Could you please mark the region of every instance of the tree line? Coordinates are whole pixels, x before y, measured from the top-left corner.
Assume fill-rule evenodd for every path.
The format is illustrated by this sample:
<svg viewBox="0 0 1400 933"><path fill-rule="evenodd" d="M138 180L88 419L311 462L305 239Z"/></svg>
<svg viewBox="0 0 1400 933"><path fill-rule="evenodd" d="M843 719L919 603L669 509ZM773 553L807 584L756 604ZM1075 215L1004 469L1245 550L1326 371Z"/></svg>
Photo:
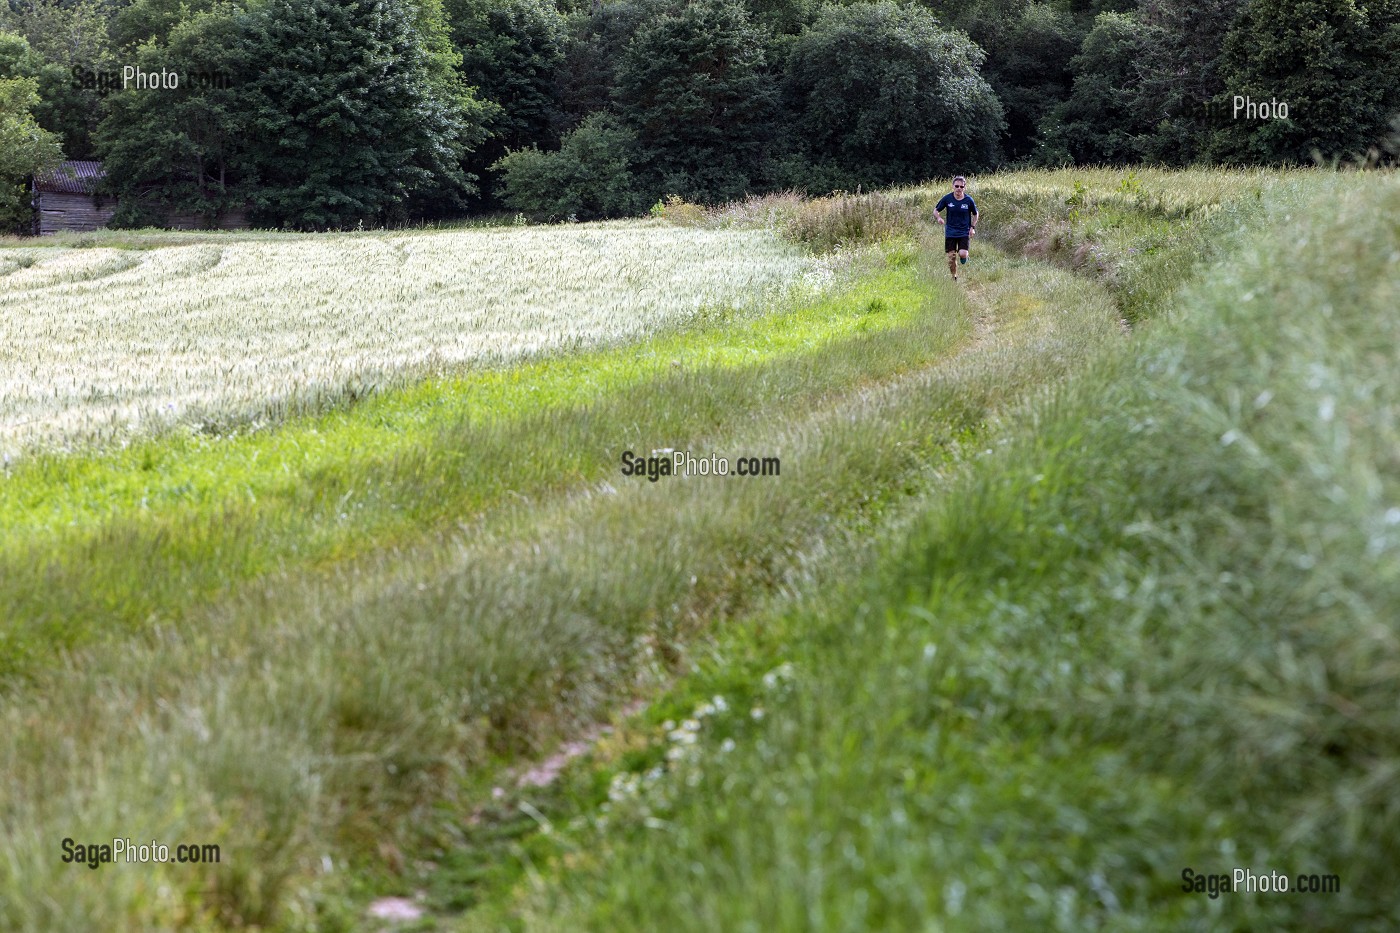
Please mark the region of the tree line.
<svg viewBox="0 0 1400 933"><path fill-rule="evenodd" d="M709 203L777 189L850 190L1008 165L1285 163L1393 152L1400 102L1400 0L993 0L835 3L816 0L0 0L0 224L13 223L24 211L23 177L61 157L103 160L121 224L151 223L173 210L209 217L247 208L258 224L301 229L340 229L508 209L548 218L634 215L667 195ZM134 72L167 76L157 89L117 80Z"/></svg>

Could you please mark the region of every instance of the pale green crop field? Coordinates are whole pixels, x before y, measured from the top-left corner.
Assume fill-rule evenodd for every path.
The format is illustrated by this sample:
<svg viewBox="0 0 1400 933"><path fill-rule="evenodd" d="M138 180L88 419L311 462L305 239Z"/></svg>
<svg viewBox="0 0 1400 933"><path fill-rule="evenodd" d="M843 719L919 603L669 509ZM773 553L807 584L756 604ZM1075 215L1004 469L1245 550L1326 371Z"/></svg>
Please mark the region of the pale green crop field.
<svg viewBox="0 0 1400 933"><path fill-rule="evenodd" d="M546 353L626 342L688 321L705 308L741 306L797 280L812 261L765 231L683 229L636 222L558 227L345 234L288 238L208 236L206 241L147 250L37 247L0 253L0 452L12 455L39 445L64 446L86 439L118 440L183 423L251 421L468 365L498 365Z"/></svg>

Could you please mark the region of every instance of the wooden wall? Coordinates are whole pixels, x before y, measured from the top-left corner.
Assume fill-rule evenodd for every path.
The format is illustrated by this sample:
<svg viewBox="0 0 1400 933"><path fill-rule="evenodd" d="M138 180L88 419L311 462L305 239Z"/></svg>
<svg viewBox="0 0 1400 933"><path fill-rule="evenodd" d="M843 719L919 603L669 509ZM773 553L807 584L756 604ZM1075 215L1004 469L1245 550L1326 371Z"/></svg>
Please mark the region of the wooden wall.
<svg viewBox="0 0 1400 933"><path fill-rule="evenodd" d="M104 227L115 213L117 201L111 198L103 198L100 209L91 195L40 191L35 194L38 208L38 234L47 235L62 231L91 231ZM193 212L171 212L166 215L163 226L173 229L190 230L210 229L204 219ZM234 210L220 218L217 229L242 230L250 228L246 210Z"/></svg>
<svg viewBox="0 0 1400 933"><path fill-rule="evenodd" d="M100 208L92 195L41 191L36 193L36 202L38 210L38 234L47 235L62 231L90 231L102 228L109 222L117 207L115 199L108 198L103 200Z"/></svg>

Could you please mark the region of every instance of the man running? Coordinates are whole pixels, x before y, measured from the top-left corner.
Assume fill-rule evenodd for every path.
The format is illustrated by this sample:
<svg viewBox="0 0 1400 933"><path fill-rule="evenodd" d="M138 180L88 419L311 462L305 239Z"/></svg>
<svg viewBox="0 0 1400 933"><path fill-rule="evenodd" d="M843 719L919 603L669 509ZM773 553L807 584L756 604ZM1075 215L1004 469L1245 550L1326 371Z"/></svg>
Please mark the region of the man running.
<svg viewBox="0 0 1400 933"><path fill-rule="evenodd" d="M953 178L953 192L942 197L934 210L934 216L940 225L945 225L945 250L953 280L958 281L957 265L966 263L969 255L970 237L974 235L979 217L975 203L971 197L965 195L966 181L965 176L959 175ZM947 221L939 214L947 209Z"/></svg>

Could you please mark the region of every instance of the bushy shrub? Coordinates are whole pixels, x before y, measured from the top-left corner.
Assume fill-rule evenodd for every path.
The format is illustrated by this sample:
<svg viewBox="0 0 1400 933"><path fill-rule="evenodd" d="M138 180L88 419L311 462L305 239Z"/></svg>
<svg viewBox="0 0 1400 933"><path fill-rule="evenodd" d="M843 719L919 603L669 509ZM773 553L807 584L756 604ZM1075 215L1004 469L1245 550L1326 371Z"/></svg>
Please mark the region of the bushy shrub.
<svg viewBox="0 0 1400 933"><path fill-rule="evenodd" d="M626 216L639 213L647 200L638 192L633 170L636 143L634 134L611 112L600 111L589 116L572 132L568 134L557 152L545 152L533 147L509 153L491 167L501 173L505 203L510 207L544 219L587 219Z"/></svg>
<svg viewBox="0 0 1400 933"><path fill-rule="evenodd" d="M678 226L697 227L714 225L714 216L702 206L685 200L677 195L671 195L665 199L657 201L650 211L652 216Z"/></svg>

